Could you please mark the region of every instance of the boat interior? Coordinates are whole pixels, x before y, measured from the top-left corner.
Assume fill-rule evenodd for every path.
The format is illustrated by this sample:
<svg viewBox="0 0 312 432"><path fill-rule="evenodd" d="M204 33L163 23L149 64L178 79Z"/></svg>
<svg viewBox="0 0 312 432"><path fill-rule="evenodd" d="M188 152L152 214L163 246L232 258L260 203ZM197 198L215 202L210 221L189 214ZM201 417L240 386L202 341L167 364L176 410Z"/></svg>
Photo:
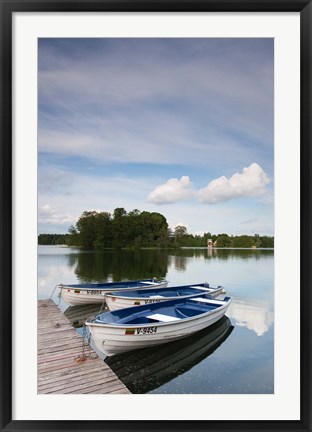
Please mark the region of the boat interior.
<svg viewBox="0 0 312 432"><path fill-rule="evenodd" d="M118 289L122 288L126 289L131 288L135 288L139 286L145 286L147 287L153 285L153 286L158 283L157 281L149 280L144 280L140 281L132 281L118 282L96 283L88 283L84 284L68 285L66 283L66 287L71 288L84 289L88 289L88 290L92 289L96 290L109 288L110 289Z"/></svg>
<svg viewBox="0 0 312 432"><path fill-rule="evenodd" d="M116 293L112 292L109 293L110 295L118 297L132 298L136 297L141 298L145 298L155 296L172 297L193 295L200 294L204 292L210 293L216 291L221 291L223 287L213 288L208 288L208 284L196 284L198 285L186 286L169 287L163 288L158 288L154 290L148 289L130 290L118 291Z"/></svg>
<svg viewBox="0 0 312 432"><path fill-rule="evenodd" d="M163 302L161 306L158 304L153 304L148 307L137 307L119 310L105 313L97 317L95 322L98 323L108 324L113 322L116 325L139 325L160 323L164 323L197 316L214 310L219 308L229 301L231 297L225 297L223 301L219 300L218 301L200 297L181 302L173 301ZM132 309L132 313L129 314L130 309Z"/></svg>

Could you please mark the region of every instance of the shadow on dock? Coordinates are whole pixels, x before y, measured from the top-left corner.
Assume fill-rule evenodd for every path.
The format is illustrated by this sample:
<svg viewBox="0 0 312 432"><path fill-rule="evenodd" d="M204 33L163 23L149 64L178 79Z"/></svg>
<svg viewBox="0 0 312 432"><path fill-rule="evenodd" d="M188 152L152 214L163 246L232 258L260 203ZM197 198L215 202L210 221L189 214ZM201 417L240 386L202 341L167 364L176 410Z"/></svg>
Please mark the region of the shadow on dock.
<svg viewBox="0 0 312 432"><path fill-rule="evenodd" d="M224 316L221 320L209 327L189 337L181 339L175 342L168 343L150 348L142 349L105 358L105 362L132 393L139 394L143 394L161 386L189 370L201 361L213 353L230 335L234 328L229 318Z"/></svg>
<svg viewBox="0 0 312 432"><path fill-rule="evenodd" d="M83 324L89 317L98 315L99 314L101 309L101 305L99 304L89 304L87 305L83 305L71 306L67 308L64 312L64 314L69 321L70 321L73 326L73 327L78 328L83 326ZM103 309L103 313L106 310L108 309Z"/></svg>

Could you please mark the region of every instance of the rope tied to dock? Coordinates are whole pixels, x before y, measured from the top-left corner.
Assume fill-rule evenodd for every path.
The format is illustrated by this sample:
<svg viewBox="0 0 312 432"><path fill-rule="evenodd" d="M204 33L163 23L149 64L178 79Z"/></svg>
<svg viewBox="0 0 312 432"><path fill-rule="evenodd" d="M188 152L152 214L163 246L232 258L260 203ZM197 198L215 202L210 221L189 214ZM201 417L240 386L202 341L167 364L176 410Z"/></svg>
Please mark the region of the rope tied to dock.
<svg viewBox="0 0 312 432"><path fill-rule="evenodd" d="M98 315L100 315L103 311L103 310L107 308L107 304L106 302L105 295L104 293L103 301L100 309Z"/></svg>
<svg viewBox="0 0 312 432"><path fill-rule="evenodd" d="M90 332L88 335L86 324L85 326L85 322L83 325L83 329L82 340L83 338L82 345L82 353L75 358L75 359L77 363L81 363L89 359L93 360L98 358L97 354L91 352L91 348L90 343L91 336Z"/></svg>
<svg viewBox="0 0 312 432"><path fill-rule="evenodd" d="M59 284L57 284L54 288L49 298L50 299L52 299L53 296L56 289L56 288L60 288L60 290L58 294L57 293L58 301L57 305L59 305L61 300L61 293L63 288L63 284L61 283Z"/></svg>

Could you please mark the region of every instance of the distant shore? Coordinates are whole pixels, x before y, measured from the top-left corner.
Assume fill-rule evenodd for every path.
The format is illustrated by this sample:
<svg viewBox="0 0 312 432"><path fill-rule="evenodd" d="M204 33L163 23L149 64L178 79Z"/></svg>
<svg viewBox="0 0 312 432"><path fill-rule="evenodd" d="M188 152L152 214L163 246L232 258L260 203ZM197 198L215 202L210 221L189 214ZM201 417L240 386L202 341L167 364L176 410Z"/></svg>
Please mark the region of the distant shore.
<svg viewBox="0 0 312 432"><path fill-rule="evenodd" d="M248 247L210 247L204 246L206 247L188 246L181 246L173 248L167 247L168 248L160 247L127 247L121 248L119 249L126 250L135 250L133 249L142 250L154 250L158 249L165 250L186 249L190 249L213 250L266 250L274 250L274 248ZM78 246L72 246L74 245L69 246L65 244L63 245L46 245L38 244L38 246L50 247L73 248L78 249L85 250ZM106 248L102 250L116 250L119 248Z"/></svg>
<svg viewBox="0 0 312 432"><path fill-rule="evenodd" d="M199 249L218 250L274 250L274 248L270 248L252 247L198 247L184 246L179 247L182 249Z"/></svg>

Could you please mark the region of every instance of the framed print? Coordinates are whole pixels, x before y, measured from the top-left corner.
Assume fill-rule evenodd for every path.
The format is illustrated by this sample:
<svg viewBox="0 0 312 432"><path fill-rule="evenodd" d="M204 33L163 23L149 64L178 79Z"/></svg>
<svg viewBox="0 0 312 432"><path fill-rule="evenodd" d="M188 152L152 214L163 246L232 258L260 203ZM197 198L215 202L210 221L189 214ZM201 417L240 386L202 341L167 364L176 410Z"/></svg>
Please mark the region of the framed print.
<svg viewBox="0 0 312 432"><path fill-rule="evenodd" d="M1 1L2 64L1 137L1 241L1 430L297 430L310 431L311 373L310 271L311 225L310 177L311 103L311 1L246 1L161 2Z"/></svg>

